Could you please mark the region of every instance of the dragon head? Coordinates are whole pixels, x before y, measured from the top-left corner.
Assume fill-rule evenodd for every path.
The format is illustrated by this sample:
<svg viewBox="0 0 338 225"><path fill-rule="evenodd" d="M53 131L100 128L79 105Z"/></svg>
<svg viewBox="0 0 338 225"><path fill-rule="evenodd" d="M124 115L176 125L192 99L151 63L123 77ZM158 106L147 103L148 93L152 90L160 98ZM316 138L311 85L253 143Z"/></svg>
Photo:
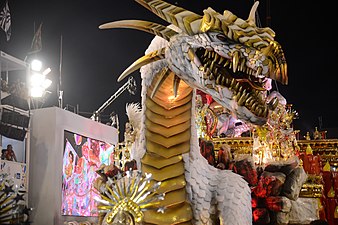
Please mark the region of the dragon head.
<svg viewBox="0 0 338 225"><path fill-rule="evenodd" d="M191 86L211 95L216 101L235 114L237 118L257 125L263 125L267 120L269 110L274 109L278 103L278 98L268 98L266 85L271 78L284 84L288 82L286 61L280 44L274 40L275 33L269 28L260 28L255 25L255 13L259 2L254 3L247 20L243 20L226 10L222 15L210 8L206 9L203 16L194 13L160 0L135 0L139 3L179 29L174 29L151 22L135 20L126 20L107 23L100 26L101 29L116 28L131 28L145 31L161 37L168 41L167 46L150 53L140 58L127 68L119 78L120 80L145 65L158 60L165 60L167 64L167 70L162 71L163 80L171 73L175 73L174 93L181 79Z"/></svg>

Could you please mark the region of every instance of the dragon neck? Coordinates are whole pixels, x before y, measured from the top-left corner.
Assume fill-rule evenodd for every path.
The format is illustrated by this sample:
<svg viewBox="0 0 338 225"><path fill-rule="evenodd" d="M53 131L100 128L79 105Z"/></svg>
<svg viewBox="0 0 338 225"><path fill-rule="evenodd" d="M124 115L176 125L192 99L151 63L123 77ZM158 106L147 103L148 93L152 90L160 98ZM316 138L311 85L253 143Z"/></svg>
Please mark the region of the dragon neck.
<svg viewBox="0 0 338 225"><path fill-rule="evenodd" d="M141 161L141 168L144 173L151 173L154 180L163 182L159 191L165 193L165 197L158 207L165 207L166 209L163 214L150 210L145 213L145 222L155 224L162 224L166 221L170 224L177 223L177 219L185 224L190 223L192 218L192 210L190 205L187 201L185 171L184 161L182 155L190 151L192 102L193 90L187 84L181 81L176 97L174 97L173 90L173 83L174 75L172 74L164 81L154 96L150 97L159 79L158 75L155 76L151 84L147 89L144 102L145 106L145 117L144 126L146 151Z"/></svg>

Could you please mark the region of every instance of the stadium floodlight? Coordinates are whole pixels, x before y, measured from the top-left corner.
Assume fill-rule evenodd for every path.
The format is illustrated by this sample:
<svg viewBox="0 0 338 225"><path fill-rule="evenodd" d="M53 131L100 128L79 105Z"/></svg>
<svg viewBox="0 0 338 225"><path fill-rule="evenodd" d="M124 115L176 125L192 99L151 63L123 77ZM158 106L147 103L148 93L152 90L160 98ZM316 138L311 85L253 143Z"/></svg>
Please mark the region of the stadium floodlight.
<svg viewBox="0 0 338 225"><path fill-rule="evenodd" d="M42 62L39 60L36 59L32 60L31 64L31 68L32 70L37 72L41 71L42 67Z"/></svg>
<svg viewBox="0 0 338 225"><path fill-rule="evenodd" d="M35 98L42 97L46 91L46 90L52 83L52 81L51 80L46 78L46 75L50 73L51 71L51 69L49 68L45 69L41 74L40 72L42 68L42 64L41 61L34 59L31 63L31 68L32 70L30 76L30 96Z"/></svg>

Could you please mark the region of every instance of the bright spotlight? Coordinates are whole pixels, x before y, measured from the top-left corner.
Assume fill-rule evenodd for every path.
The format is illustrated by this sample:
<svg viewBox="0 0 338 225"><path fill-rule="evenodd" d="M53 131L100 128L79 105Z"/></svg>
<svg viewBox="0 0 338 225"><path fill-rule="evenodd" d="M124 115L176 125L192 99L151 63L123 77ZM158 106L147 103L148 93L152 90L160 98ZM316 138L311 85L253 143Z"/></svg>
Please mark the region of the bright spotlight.
<svg viewBox="0 0 338 225"><path fill-rule="evenodd" d="M47 89L52 83L53 82L49 79L45 79L42 85L44 89Z"/></svg>
<svg viewBox="0 0 338 225"><path fill-rule="evenodd" d="M48 68L44 70L42 74L45 75L49 74L51 72L51 68Z"/></svg>
<svg viewBox="0 0 338 225"><path fill-rule="evenodd" d="M41 87L33 87L30 89L30 93L31 97L42 97L45 90Z"/></svg>
<svg viewBox="0 0 338 225"><path fill-rule="evenodd" d="M42 97L46 91L46 90L52 83L53 82L49 79L46 79L46 76L43 74L35 72L34 71L31 75L30 80L30 96L33 97Z"/></svg>
<svg viewBox="0 0 338 225"><path fill-rule="evenodd" d="M45 76L41 74L37 73L33 73L31 76L30 82L31 80L31 86L34 87L41 86L43 83L45 79Z"/></svg>
<svg viewBox="0 0 338 225"><path fill-rule="evenodd" d="M31 63L31 69L38 72L41 70L42 66L42 62L40 60L34 59Z"/></svg>

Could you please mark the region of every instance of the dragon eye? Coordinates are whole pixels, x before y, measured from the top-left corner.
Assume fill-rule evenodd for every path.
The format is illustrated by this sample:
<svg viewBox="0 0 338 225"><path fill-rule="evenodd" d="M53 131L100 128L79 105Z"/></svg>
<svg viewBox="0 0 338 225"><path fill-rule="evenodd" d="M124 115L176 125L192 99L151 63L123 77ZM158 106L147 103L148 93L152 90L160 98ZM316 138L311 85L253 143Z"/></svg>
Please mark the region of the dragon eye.
<svg viewBox="0 0 338 225"><path fill-rule="evenodd" d="M223 34L217 34L216 36L219 40L224 42L227 41L228 38Z"/></svg>

